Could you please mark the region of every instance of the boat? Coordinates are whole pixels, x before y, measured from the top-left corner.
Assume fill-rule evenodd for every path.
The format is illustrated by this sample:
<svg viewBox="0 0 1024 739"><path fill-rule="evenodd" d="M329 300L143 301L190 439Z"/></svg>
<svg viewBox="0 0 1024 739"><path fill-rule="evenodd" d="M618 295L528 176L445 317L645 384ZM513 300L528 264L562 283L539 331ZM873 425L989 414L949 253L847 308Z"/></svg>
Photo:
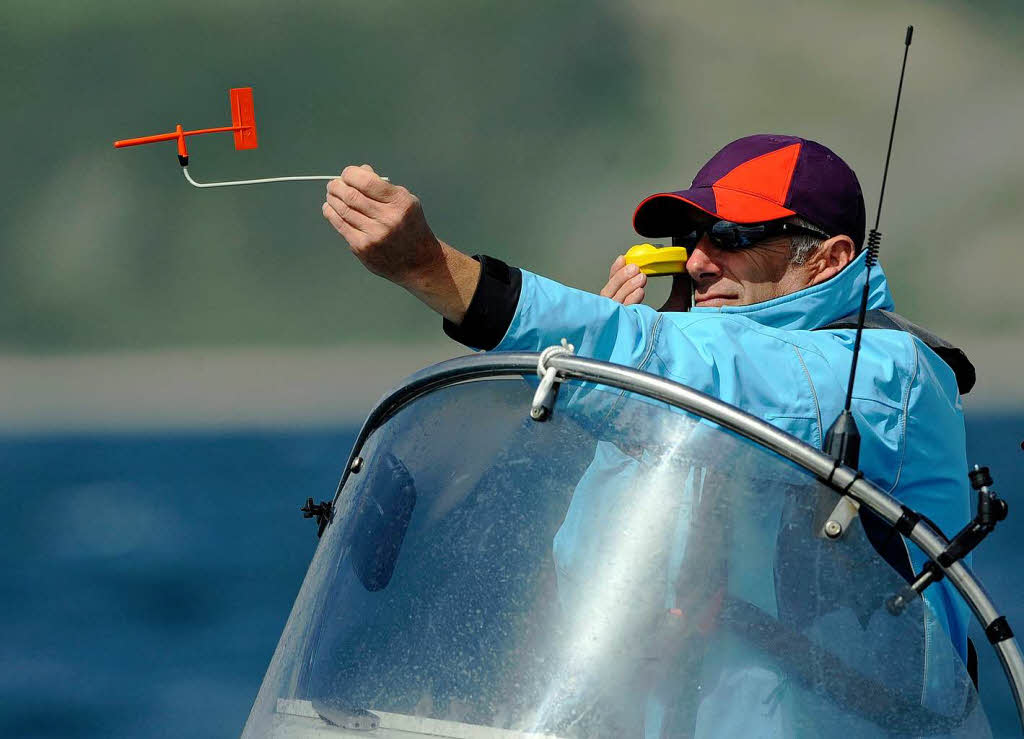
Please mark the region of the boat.
<svg viewBox="0 0 1024 739"><path fill-rule="evenodd" d="M951 538L846 466L756 417L669 379L605 362L550 352L481 354L453 359L418 372L380 399L357 436L333 498L302 509L318 523L319 543L246 724L242 737L547 739L762 736L979 737L992 735L973 673L937 621L925 583L912 584L886 559L880 540L901 534L924 552L970 607L996 649L1021 716L1024 660L1008 623L965 562L949 558Z"/></svg>

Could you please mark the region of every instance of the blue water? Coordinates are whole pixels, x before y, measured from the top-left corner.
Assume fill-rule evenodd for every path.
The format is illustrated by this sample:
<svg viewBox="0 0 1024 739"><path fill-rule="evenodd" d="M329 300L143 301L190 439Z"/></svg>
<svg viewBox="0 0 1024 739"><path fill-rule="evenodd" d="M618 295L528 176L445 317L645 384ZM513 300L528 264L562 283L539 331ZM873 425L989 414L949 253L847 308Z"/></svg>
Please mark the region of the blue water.
<svg viewBox="0 0 1024 739"><path fill-rule="evenodd" d="M0 737L235 737L240 731L316 544L314 526L297 511L307 497L329 498L355 435L354 427L301 432L110 434L0 438L0 500L3 506L0 546L4 574L0 595ZM980 550L975 566L1018 630L1024 633L1024 550L1017 546L1024 528L1021 440L1024 436L1024 415L969 419L969 459L990 465L1001 493L1011 502L1011 519ZM982 656L982 696L999 736L1017 732L1014 710L990 649L976 636Z"/></svg>

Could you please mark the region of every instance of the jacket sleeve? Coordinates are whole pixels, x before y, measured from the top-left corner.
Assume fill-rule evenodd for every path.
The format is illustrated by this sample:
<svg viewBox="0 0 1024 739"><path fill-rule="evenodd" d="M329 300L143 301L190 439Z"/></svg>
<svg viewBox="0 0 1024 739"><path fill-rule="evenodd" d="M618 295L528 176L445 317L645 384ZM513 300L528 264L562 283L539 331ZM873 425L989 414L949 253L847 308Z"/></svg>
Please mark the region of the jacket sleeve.
<svg viewBox="0 0 1024 739"><path fill-rule="evenodd" d="M624 306L610 299L569 287L527 271L510 268L497 260L477 256L482 265L482 277L463 322L458 327L446 321L443 328L450 337L473 348L500 351L540 351L565 339L574 345L577 355L638 367L650 351L659 323L660 315L648 306Z"/></svg>
<svg viewBox="0 0 1024 739"><path fill-rule="evenodd" d="M474 255L473 259L477 260L481 265L480 279L462 322L457 325L447 319L443 320L443 330L450 338L471 348L481 350L492 350L506 333L516 310L521 295L522 275L520 269L512 268L500 260L482 255Z"/></svg>

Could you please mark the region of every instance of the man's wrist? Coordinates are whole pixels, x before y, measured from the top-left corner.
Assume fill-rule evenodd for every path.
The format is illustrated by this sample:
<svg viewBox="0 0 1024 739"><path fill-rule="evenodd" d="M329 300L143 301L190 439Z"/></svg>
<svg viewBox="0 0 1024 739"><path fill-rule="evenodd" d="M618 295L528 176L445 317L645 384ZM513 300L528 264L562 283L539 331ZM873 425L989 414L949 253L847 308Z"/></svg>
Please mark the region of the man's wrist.
<svg viewBox="0 0 1024 739"><path fill-rule="evenodd" d="M439 240L431 260L408 272L398 283L448 320L461 323L476 290L480 277L480 264L472 258Z"/></svg>
<svg viewBox="0 0 1024 739"><path fill-rule="evenodd" d="M459 322L445 319L443 326L445 332L450 338L474 349L490 350L499 344L506 335L517 310L522 288L522 274L520 270L510 267L500 260L482 255L472 257L478 264L479 274L475 290L467 309Z"/></svg>

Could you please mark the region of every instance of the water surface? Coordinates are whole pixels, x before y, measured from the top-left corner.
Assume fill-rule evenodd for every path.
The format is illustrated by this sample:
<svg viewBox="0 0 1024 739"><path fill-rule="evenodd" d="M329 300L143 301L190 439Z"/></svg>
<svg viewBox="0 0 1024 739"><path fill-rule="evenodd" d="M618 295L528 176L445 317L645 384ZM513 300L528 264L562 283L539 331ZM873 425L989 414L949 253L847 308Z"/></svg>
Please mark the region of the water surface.
<svg viewBox="0 0 1024 739"><path fill-rule="evenodd" d="M357 430L353 427L305 431L275 430L239 433L82 434L71 436L8 436L0 439L0 496L4 513L0 551L4 566L0 595L0 737L205 737L238 736L316 544L314 527L298 510L307 497L330 498ZM1016 629L1024 632L1024 553L1018 543L1024 530L1024 482L1020 479L1024 414L974 417L969 420L969 459L991 466L998 491L1011 502L1011 519L981 549L975 566ZM976 632L982 663L982 696L999 736L1019 732L1008 690L1000 682L998 662Z"/></svg>

